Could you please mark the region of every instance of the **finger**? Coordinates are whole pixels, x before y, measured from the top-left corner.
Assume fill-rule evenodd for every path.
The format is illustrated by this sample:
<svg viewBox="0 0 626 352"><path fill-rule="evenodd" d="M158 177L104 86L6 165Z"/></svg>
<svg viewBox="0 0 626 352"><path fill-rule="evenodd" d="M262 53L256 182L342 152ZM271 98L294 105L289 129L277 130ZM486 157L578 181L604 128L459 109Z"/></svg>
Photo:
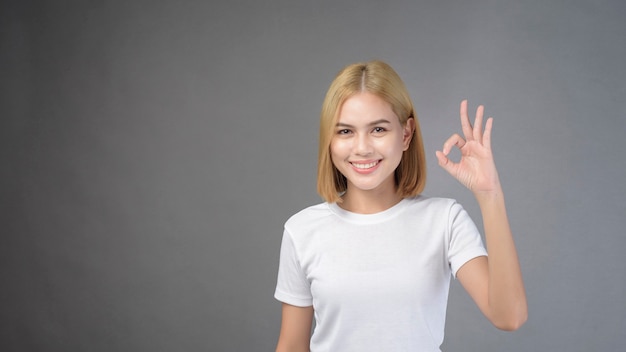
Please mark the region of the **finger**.
<svg viewBox="0 0 626 352"><path fill-rule="evenodd" d="M469 119L467 112L467 101L466 99L461 102L460 107L460 117L463 134L468 141L472 139L472 126Z"/></svg>
<svg viewBox="0 0 626 352"><path fill-rule="evenodd" d="M438 160L438 164L451 175L455 175L456 169L459 165L451 161L444 153L440 151L436 151L436 156Z"/></svg>
<svg viewBox="0 0 626 352"><path fill-rule="evenodd" d="M491 134L493 123L493 118L489 117L486 122L485 129L483 136L483 144L486 148L491 149Z"/></svg>
<svg viewBox="0 0 626 352"><path fill-rule="evenodd" d="M466 141L461 136L457 134L453 134L452 136L447 139L444 143L442 151L447 156L450 152L453 146L457 146L460 150L466 143Z"/></svg>
<svg viewBox="0 0 626 352"><path fill-rule="evenodd" d="M476 111L476 114L473 129L473 139L479 142L482 142L482 127L483 121L484 107L483 105L479 105Z"/></svg>

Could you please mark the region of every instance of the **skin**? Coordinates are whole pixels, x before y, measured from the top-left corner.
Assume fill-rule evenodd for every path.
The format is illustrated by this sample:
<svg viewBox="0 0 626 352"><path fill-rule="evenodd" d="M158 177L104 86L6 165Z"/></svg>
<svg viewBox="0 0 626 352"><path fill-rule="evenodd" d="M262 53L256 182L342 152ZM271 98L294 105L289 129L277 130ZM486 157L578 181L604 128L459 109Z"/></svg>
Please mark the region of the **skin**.
<svg viewBox="0 0 626 352"><path fill-rule="evenodd" d="M455 133L445 142L441 151L435 151L439 165L473 193L481 209L489 257L478 257L469 261L457 271L457 278L488 320L499 329L510 331L518 329L527 320L527 302L518 258L507 216L504 198L491 148L492 118L487 119L483 132L484 106L478 106L473 126L467 112L467 101L463 100L460 107L460 114L463 136ZM369 93L360 93L346 100L340 112L336 133L331 142L331 155L334 164L348 180L347 191L340 206L347 210L358 213L375 213L389 208L401 200L397 193L392 171L398 166L402 152L408 148L414 126L414 119L409 119L406 125L402 126L388 104L377 96ZM276 351L309 351L310 334L314 312L312 307L299 307L283 304L281 329ZM361 172L354 168L354 163L369 164L378 163L371 171ZM461 149L461 159L456 163L447 157L453 148Z"/></svg>
<svg viewBox="0 0 626 352"><path fill-rule="evenodd" d="M388 103L376 95L366 92L354 95L345 101L340 111L335 133L331 141L330 150L333 164L347 179L347 189L342 201L339 205L345 209L359 213L376 213L389 208L399 202L401 198L396 192L396 187L394 177L395 170L400 162L403 153L409 146L414 126L414 120L410 119L406 126L402 126ZM373 164L377 164L371 167L366 167Z"/></svg>
<svg viewBox="0 0 626 352"><path fill-rule="evenodd" d="M467 101L463 100L460 107L461 124L464 137L454 133L444 144L443 150L436 152L439 164L443 168L471 191L472 191L480 207L483 219L487 249L490 257L479 257L470 261L460 268L457 273L458 279L486 317L499 329L510 331L517 330L527 319L527 301L519 262L505 207L504 196L495 165L491 147L492 118L487 119L484 130L482 129L484 108L481 104L477 109L473 127L467 113ZM458 163L451 161L447 156L453 147L459 148L462 155Z"/></svg>

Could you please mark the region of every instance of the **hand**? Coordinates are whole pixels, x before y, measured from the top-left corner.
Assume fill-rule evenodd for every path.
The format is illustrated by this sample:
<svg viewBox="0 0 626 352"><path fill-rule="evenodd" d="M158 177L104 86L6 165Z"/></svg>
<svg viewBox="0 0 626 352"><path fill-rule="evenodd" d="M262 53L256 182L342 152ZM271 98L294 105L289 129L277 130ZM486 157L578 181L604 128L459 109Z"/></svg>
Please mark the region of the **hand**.
<svg viewBox="0 0 626 352"><path fill-rule="evenodd" d="M491 149L491 133L493 122L493 118L488 118L483 132L482 128L484 107L482 105L477 108L474 125L471 124L467 113L467 100L462 100L460 107L460 116L462 129L465 139L457 134L452 135L444 144L442 151L436 151L436 155L440 166L454 177L477 196L489 194L500 191L500 184ZM459 147L462 155L460 161L456 163L447 158L453 146Z"/></svg>

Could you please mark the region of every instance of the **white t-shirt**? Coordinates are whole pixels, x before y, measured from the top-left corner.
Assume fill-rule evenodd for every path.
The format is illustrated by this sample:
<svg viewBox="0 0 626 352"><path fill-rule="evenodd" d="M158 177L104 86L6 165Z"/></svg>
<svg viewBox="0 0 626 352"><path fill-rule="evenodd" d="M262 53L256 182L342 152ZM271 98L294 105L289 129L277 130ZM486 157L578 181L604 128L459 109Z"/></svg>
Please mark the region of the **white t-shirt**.
<svg viewBox="0 0 626 352"><path fill-rule="evenodd" d="M462 207L452 199L417 197L404 199L390 209L374 214L360 214L348 212L335 204L323 203L305 209L291 217L285 224L275 296L279 301L296 306L313 306L316 324L311 340L310 348L312 352L325 351L438 351L443 339L447 302L451 276L470 259L487 254L476 226Z"/></svg>

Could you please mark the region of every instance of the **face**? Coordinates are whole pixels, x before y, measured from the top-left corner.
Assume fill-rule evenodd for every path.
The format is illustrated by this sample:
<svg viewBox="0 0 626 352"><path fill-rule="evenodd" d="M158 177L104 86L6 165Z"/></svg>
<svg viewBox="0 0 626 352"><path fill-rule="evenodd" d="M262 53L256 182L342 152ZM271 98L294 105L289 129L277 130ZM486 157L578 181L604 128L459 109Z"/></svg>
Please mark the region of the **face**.
<svg viewBox="0 0 626 352"><path fill-rule="evenodd" d="M356 94L346 100L340 110L337 122L330 146L331 156L334 165L347 179L347 192L375 191L390 192L395 192L396 187L394 177L394 173L401 160L403 151L407 149L411 139L413 128L413 120L409 119L404 128L400 123L399 119L393 111L391 105L375 94L365 92Z"/></svg>

